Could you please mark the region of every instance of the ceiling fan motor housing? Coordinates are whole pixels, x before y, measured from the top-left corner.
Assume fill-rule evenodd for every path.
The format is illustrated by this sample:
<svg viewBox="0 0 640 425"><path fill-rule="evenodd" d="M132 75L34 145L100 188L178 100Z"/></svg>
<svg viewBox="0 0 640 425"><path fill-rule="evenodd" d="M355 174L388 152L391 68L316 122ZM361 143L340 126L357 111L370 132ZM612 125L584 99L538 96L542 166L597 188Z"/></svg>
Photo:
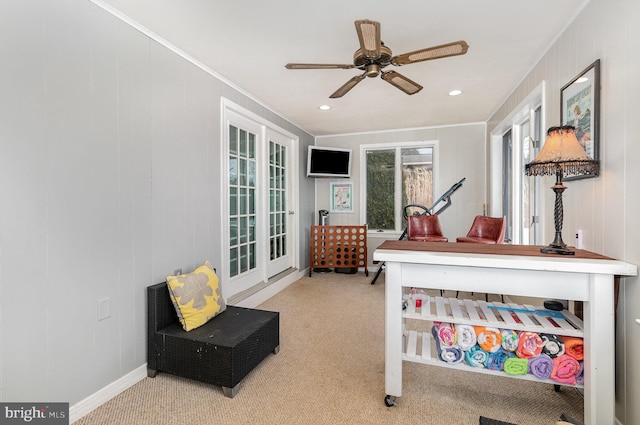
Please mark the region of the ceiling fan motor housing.
<svg viewBox="0 0 640 425"><path fill-rule="evenodd" d="M380 56L377 58L370 58L366 57L361 48L354 53L353 58L354 65L358 68L364 70L368 65L373 63L379 65L381 69L391 63L392 53L391 49L381 44L380 49Z"/></svg>

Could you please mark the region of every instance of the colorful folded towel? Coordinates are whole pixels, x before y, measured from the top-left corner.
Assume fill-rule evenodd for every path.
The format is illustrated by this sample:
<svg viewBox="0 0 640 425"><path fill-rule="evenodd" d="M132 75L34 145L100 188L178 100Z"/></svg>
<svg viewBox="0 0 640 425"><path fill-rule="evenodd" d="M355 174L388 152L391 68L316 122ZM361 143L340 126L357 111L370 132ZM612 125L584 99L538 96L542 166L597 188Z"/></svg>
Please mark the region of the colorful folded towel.
<svg viewBox="0 0 640 425"><path fill-rule="evenodd" d="M524 358L515 357L507 358L504 364L504 372L510 375L526 375L528 371L528 359Z"/></svg>
<svg viewBox="0 0 640 425"><path fill-rule="evenodd" d="M502 338L500 330L496 328L477 326L475 326L475 331L477 338L477 344L484 350L490 353L493 352L497 352L501 348Z"/></svg>
<svg viewBox="0 0 640 425"><path fill-rule="evenodd" d="M457 340L456 331L454 325L450 323L442 322L435 322L434 325L437 330L437 335L439 339L442 346L451 347L456 345Z"/></svg>
<svg viewBox="0 0 640 425"><path fill-rule="evenodd" d="M519 341L518 335L515 330L503 329L501 331L501 344L503 349L509 352L515 352L518 346L518 339Z"/></svg>
<svg viewBox="0 0 640 425"><path fill-rule="evenodd" d="M555 381L566 384L576 384L576 376L580 369L580 364L575 358L567 354L564 354L553 359L553 369L550 378Z"/></svg>
<svg viewBox="0 0 640 425"><path fill-rule="evenodd" d="M549 379L551 375L553 368L554 363L552 358L546 354L541 354L537 356L530 359L528 365L528 372L533 375L540 379Z"/></svg>
<svg viewBox="0 0 640 425"><path fill-rule="evenodd" d="M562 339L564 343L565 347L565 353L569 355L577 360L584 360L584 342L582 338L577 337L573 337L563 336Z"/></svg>
<svg viewBox="0 0 640 425"><path fill-rule="evenodd" d="M537 356L542 353L542 349L543 343L541 337L537 333L528 331L524 331L519 333L518 347L516 351L517 356L521 358L531 358Z"/></svg>
<svg viewBox="0 0 640 425"><path fill-rule="evenodd" d="M542 353L547 355L552 358L559 356L565 353L565 347L564 343L561 338L557 335L553 334L540 334L543 344Z"/></svg>
<svg viewBox="0 0 640 425"><path fill-rule="evenodd" d="M503 349L501 349L496 352L488 354L487 368L491 370L503 370L505 361L509 358L515 355L511 352L506 351Z"/></svg>
<svg viewBox="0 0 640 425"><path fill-rule="evenodd" d="M464 352L475 346L477 342L477 338L475 332L474 327L470 325L464 325L460 324L456 326L457 344Z"/></svg>
<svg viewBox="0 0 640 425"><path fill-rule="evenodd" d="M579 369L577 373L576 374L576 384L583 385L584 385L584 363L583 361L579 361Z"/></svg>
<svg viewBox="0 0 640 425"><path fill-rule="evenodd" d="M464 352L457 346L448 347L441 344L438 335L437 327L434 325L432 328L432 334L434 339L436 343L436 347L438 352L438 357L443 361L451 364L460 363L464 358Z"/></svg>
<svg viewBox="0 0 640 425"><path fill-rule="evenodd" d="M477 345L475 345L468 350L464 352L465 360L467 364L474 367L481 368L485 368L487 365L488 353L482 349Z"/></svg>

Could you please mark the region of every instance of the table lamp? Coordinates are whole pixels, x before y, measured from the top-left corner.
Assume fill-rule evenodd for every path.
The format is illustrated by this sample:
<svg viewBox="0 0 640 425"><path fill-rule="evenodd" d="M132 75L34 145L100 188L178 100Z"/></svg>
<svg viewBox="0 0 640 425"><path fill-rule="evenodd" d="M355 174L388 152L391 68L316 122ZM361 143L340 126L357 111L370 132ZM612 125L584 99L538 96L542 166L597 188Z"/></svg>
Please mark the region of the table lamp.
<svg viewBox="0 0 640 425"><path fill-rule="evenodd" d="M585 175L590 174L599 175L599 161L593 159L587 154L578 141L574 133L575 128L570 126L549 127L547 134L547 138L540 152L534 160L525 166L525 174L530 176L547 175L556 175L556 182L552 189L555 193L554 221L555 225L555 240L547 246L541 248L541 253L550 253L566 255L575 255L575 251L567 247L562 238L563 214L562 193L566 188L562 182L564 176Z"/></svg>

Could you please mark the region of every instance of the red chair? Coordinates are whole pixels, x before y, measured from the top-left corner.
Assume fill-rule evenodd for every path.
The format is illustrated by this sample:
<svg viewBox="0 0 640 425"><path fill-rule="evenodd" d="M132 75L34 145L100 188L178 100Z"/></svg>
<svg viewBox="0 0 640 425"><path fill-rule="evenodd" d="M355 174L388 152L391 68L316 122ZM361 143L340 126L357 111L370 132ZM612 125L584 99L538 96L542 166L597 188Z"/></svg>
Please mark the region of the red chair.
<svg viewBox="0 0 640 425"><path fill-rule="evenodd" d="M494 244L503 244L505 235L506 223L506 217L491 217L479 215L475 217L475 218L469 231L465 237L457 237L456 242L469 243ZM485 294L485 300L488 301L488 294ZM503 302L504 302L504 296L500 295ZM457 292L456 297L459 296Z"/></svg>
<svg viewBox="0 0 640 425"><path fill-rule="evenodd" d="M438 242L448 242L448 238L444 236L440 224L439 219L437 215L411 215L406 217L408 222L407 231L407 239L415 241ZM440 293L442 296L443 292L441 289Z"/></svg>
<svg viewBox="0 0 640 425"><path fill-rule="evenodd" d="M477 215L469 231L465 237L457 237L456 242L471 243L496 244L503 244L505 235L506 221L506 217L492 217Z"/></svg>
<svg viewBox="0 0 640 425"><path fill-rule="evenodd" d="M407 239L416 241L439 242L448 242L448 238L444 236L440 224L439 219L437 215L411 215L407 217L408 222L407 233Z"/></svg>

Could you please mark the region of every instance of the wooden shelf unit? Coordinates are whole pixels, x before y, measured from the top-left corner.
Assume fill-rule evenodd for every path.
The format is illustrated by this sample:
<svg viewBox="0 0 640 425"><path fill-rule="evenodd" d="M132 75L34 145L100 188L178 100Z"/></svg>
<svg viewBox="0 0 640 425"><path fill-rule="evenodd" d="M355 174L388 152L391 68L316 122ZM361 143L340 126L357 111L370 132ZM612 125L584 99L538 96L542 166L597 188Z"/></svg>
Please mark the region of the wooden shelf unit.
<svg viewBox="0 0 640 425"><path fill-rule="evenodd" d="M585 425L613 425L615 421L615 371L614 276L638 276L637 266L583 250L577 250L574 256L541 254L538 246L399 241L385 241L375 251L373 259L385 262L385 404L389 406L397 403L396 398L402 396L402 361L415 361L433 364L426 360L428 348L423 353L413 346L424 345L418 335L405 337L403 323L413 316L418 316L418 312L403 312L402 305L404 288L455 291L480 292L546 299L557 299L582 301L584 306L583 322L572 331L555 329L555 333L562 335L566 332L582 333L584 340L584 401ZM480 368L468 368L463 370L478 372ZM408 345L403 344L405 338L409 339ZM435 317L443 317L442 313L437 313Z"/></svg>
<svg viewBox="0 0 640 425"><path fill-rule="evenodd" d="M543 308L530 305L507 304L466 299L435 297L427 297L423 302L421 307L416 307L414 302L408 302L407 307L402 316L405 323L403 335L403 345L402 360L467 371L532 381L550 383L558 386L585 387L580 384L571 385L548 379L540 379L531 374L523 375L509 375L502 371L470 366L464 362L452 364L439 360L435 340L429 331L418 329L422 327L407 325L407 320L411 319L419 321L451 323L455 326L460 324L518 331L529 331L541 334L551 334L584 338L584 322L568 310L561 311L565 319L554 318L537 314ZM514 312L489 308L489 306L514 308L520 310L529 310L530 312Z"/></svg>

